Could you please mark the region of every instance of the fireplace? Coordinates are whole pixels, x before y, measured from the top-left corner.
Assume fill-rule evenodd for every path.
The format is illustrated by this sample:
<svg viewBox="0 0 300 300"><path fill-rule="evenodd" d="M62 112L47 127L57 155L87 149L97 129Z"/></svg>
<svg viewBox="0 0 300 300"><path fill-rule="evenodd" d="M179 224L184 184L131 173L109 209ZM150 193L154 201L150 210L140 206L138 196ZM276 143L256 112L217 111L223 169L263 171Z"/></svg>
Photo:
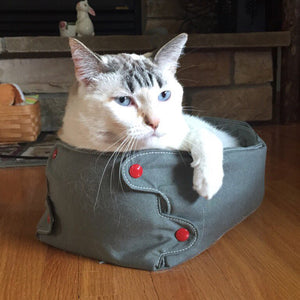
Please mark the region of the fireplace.
<svg viewBox="0 0 300 300"><path fill-rule="evenodd" d="M76 21L76 13L75 6L78 1L70 0L41 0L37 1L33 0L11 0L7 1L2 1L0 13L0 36L55 36L59 35L58 25L59 21L64 20L69 22ZM96 16L91 18L94 24L96 35L109 35L120 34L133 35L142 33L142 1L136 0L90 0L89 4L96 12Z"/></svg>

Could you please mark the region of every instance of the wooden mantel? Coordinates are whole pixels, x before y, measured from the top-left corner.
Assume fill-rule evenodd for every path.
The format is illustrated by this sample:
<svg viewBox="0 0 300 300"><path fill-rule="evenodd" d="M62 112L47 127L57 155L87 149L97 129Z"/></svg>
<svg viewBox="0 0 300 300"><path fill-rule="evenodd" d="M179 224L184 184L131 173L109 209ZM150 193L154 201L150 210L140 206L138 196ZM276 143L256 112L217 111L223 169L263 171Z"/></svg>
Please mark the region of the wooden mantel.
<svg viewBox="0 0 300 300"><path fill-rule="evenodd" d="M242 48L268 48L289 46L290 42L290 32L285 31L279 32L240 33L218 34L190 34L186 49L219 49ZM68 39L63 37L52 37L6 37L0 38L0 58L27 57L42 57L57 56L62 57L70 55ZM98 36L80 39L89 47L93 50L100 53L136 52L141 53L151 51L170 39L174 35L154 36L147 35L133 36Z"/></svg>

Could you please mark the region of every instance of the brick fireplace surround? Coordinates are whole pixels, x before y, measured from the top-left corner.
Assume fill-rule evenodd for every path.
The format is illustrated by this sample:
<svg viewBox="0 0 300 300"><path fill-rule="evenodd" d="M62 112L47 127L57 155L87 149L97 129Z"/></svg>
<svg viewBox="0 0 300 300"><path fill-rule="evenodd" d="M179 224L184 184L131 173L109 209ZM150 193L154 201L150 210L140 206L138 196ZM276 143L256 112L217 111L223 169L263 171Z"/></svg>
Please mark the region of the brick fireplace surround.
<svg viewBox="0 0 300 300"><path fill-rule="evenodd" d="M267 32L263 33L227 34L190 34L185 53L180 62L180 67L177 73L178 78L185 88L185 105L193 108L196 114L230 118L249 121L265 121L278 120L279 108L281 53L281 48L289 45L290 41L289 32ZM13 82L18 84L25 93L36 93L40 94L42 113L42 130L56 130L60 125L64 110L68 90L74 79L67 38L57 37L9 37L0 39L0 82ZM160 46L173 36L142 36L98 36L90 38L83 38L82 41L93 50L101 54L108 53L131 52L142 53L150 51Z"/></svg>

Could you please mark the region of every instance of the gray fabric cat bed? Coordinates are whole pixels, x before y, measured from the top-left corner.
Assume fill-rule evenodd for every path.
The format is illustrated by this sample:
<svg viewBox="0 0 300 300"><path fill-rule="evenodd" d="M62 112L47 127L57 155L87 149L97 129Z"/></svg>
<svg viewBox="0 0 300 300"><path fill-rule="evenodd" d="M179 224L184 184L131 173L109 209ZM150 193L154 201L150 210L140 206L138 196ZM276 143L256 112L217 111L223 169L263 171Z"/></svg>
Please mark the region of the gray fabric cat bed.
<svg viewBox="0 0 300 300"><path fill-rule="evenodd" d="M76 149L61 142L57 143L47 165L48 193L45 212L38 225L37 236L39 240L58 248L105 262L122 266L150 270L161 270L175 266L199 254L215 242L227 231L240 222L257 209L263 198L266 149L266 145L251 128L248 124L236 121L209 118L208 121L238 137L243 147L224 149L224 181L221 190L208 202L192 190L192 179L193 169L189 166L192 160L189 154L184 152L157 150L146 150L122 154L111 159L111 153L100 153L93 151Z"/></svg>

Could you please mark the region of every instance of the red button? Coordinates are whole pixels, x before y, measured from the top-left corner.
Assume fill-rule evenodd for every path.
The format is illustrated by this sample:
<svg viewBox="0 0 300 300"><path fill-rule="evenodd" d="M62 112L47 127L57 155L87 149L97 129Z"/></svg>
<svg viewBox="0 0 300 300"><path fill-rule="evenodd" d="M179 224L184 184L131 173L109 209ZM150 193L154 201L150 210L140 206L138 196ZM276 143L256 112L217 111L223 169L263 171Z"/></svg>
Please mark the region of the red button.
<svg viewBox="0 0 300 300"><path fill-rule="evenodd" d="M188 230L184 228L180 228L180 229L176 231L175 236L178 241L182 242L186 241L189 237L190 234Z"/></svg>
<svg viewBox="0 0 300 300"><path fill-rule="evenodd" d="M57 155L57 151L58 153L57 149L55 149L52 154L52 159L55 159Z"/></svg>
<svg viewBox="0 0 300 300"><path fill-rule="evenodd" d="M51 219L49 214L48 216L47 214L47 223L50 224Z"/></svg>
<svg viewBox="0 0 300 300"><path fill-rule="evenodd" d="M130 176L134 178L138 178L142 176L143 171L143 167L142 169L141 165L137 164L135 164L131 166L129 170L129 172Z"/></svg>

